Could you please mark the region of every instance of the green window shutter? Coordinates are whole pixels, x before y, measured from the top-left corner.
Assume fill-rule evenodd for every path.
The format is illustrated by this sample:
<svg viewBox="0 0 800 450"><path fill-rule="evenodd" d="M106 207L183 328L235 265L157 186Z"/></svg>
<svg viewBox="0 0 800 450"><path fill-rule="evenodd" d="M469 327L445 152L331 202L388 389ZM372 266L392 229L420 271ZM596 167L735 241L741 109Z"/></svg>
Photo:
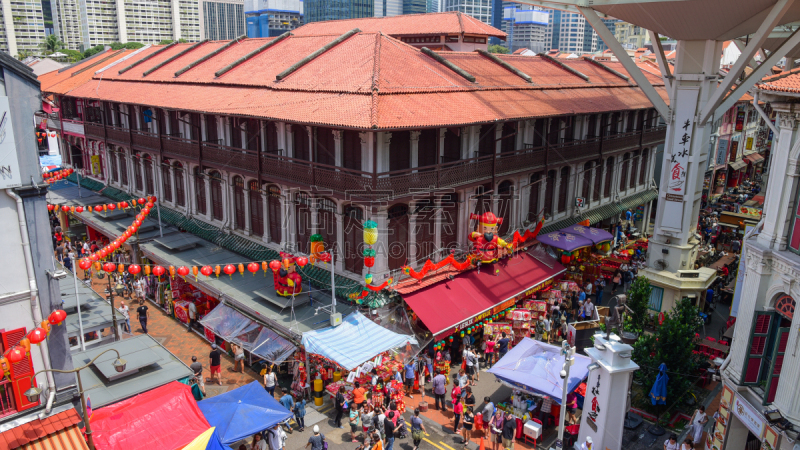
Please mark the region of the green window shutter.
<svg viewBox="0 0 800 450"><path fill-rule="evenodd" d="M765 390L764 404L772 403L774 401L778 385L778 383L790 332L790 328L778 328L777 340L767 378L767 384Z"/></svg>
<svg viewBox="0 0 800 450"><path fill-rule="evenodd" d="M760 382L762 373L763 365L769 345L769 337L773 321L774 313L770 312L760 312L756 311L754 319L748 349L747 357L744 365L742 385L754 385Z"/></svg>

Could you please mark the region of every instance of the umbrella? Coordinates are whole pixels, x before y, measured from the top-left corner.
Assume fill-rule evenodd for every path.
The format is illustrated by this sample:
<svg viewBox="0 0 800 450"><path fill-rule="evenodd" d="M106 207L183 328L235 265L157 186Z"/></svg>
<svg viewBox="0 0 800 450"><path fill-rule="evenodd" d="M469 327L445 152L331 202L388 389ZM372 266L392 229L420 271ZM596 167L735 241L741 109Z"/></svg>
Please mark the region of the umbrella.
<svg viewBox="0 0 800 450"><path fill-rule="evenodd" d="M660 404L664 405L666 404L667 384L669 378L666 372L668 367L662 362L659 367L659 373L653 386L650 392L650 396L652 405Z"/></svg>

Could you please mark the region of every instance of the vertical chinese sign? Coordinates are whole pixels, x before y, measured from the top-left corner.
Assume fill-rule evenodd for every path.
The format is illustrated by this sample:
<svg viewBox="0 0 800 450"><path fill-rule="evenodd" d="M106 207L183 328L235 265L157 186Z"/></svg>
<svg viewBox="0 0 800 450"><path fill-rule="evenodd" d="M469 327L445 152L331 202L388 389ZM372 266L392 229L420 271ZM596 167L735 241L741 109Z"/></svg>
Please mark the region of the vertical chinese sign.
<svg viewBox="0 0 800 450"><path fill-rule="evenodd" d="M679 232L682 228L684 213L683 208L684 200L687 190L687 172L692 151L692 136L694 132L694 110L699 94L699 88L692 87L678 90L675 103L677 107L672 128L671 147L666 155L668 166L666 177L664 214L662 216L661 226Z"/></svg>

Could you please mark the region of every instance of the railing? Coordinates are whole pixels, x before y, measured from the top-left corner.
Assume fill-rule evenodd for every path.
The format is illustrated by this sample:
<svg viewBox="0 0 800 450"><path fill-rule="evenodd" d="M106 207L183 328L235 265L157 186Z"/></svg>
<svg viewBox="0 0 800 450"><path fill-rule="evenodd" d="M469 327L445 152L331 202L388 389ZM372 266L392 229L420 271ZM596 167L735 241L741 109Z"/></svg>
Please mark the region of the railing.
<svg viewBox="0 0 800 450"><path fill-rule="evenodd" d="M234 168L245 172L254 173L258 173L258 157L257 153L246 150L208 142L203 142L203 153L202 151L203 162L222 169L227 169Z"/></svg>
<svg viewBox="0 0 800 450"><path fill-rule="evenodd" d="M636 148L639 146L641 131L635 131L631 132L623 133L603 137L603 152L607 153L632 149Z"/></svg>
<svg viewBox="0 0 800 450"><path fill-rule="evenodd" d="M659 143L665 140L666 136L666 126L661 126L645 130L642 140L642 145L650 145L654 144Z"/></svg>
<svg viewBox="0 0 800 450"><path fill-rule="evenodd" d="M132 130L131 133L133 147L142 150L159 152L160 148L160 140L157 134L151 133L146 131Z"/></svg>
<svg viewBox="0 0 800 450"><path fill-rule="evenodd" d="M101 140L105 138L105 134L103 125L97 123L87 122L84 124L85 134L87 137Z"/></svg>
<svg viewBox="0 0 800 450"><path fill-rule="evenodd" d="M130 130L126 128L118 127L107 125L106 128L107 138L108 140L121 145L130 145Z"/></svg>
<svg viewBox="0 0 800 450"><path fill-rule="evenodd" d="M184 159L195 160L199 159L199 143L195 140L185 139L178 137L166 135L162 136L163 144L163 151L165 155L180 159Z"/></svg>
<svg viewBox="0 0 800 450"><path fill-rule="evenodd" d="M0 383L0 417L4 417L16 413L16 409L14 397L12 390L12 385L10 381L6 379Z"/></svg>

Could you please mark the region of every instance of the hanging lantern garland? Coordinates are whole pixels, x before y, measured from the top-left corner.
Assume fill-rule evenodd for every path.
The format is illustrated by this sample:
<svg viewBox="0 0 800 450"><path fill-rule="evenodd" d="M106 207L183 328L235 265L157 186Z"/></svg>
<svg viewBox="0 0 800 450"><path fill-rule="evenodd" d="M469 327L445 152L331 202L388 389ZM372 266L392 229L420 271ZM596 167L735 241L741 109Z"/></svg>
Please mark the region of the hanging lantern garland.
<svg viewBox="0 0 800 450"><path fill-rule="evenodd" d="M56 310L51 313L49 317L41 323L41 326L34 329L20 340L18 344L6 350L0 358L0 370L2 370L4 377L10 378L10 366L22 361L30 355L31 344L40 345L49 335L51 330L50 325L62 325L67 315L65 311L61 310Z"/></svg>
<svg viewBox="0 0 800 450"><path fill-rule="evenodd" d="M369 270L365 277L365 287L360 294L356 293L349 294L349 298L359 304L361 304L363 299L371 292L379 292L385 289L393 283L393 278L388 279L378 286L373 286L372 283L374 278L371 273L371 269L374 265L376 253L372 246L377 243L378 237L378 232L377 223L371 220L368 220L363 223L363 241L368 247L364 249L362 254L364 259L364 264Z"/></svg>
<svg viewBox="0 0 800 450"><path fill-rule="evenodd" d="M67 177L74 172L74 169L70 168L60 170L46 173L42 175L45 182L49 184L59 181Z"/></svg>

